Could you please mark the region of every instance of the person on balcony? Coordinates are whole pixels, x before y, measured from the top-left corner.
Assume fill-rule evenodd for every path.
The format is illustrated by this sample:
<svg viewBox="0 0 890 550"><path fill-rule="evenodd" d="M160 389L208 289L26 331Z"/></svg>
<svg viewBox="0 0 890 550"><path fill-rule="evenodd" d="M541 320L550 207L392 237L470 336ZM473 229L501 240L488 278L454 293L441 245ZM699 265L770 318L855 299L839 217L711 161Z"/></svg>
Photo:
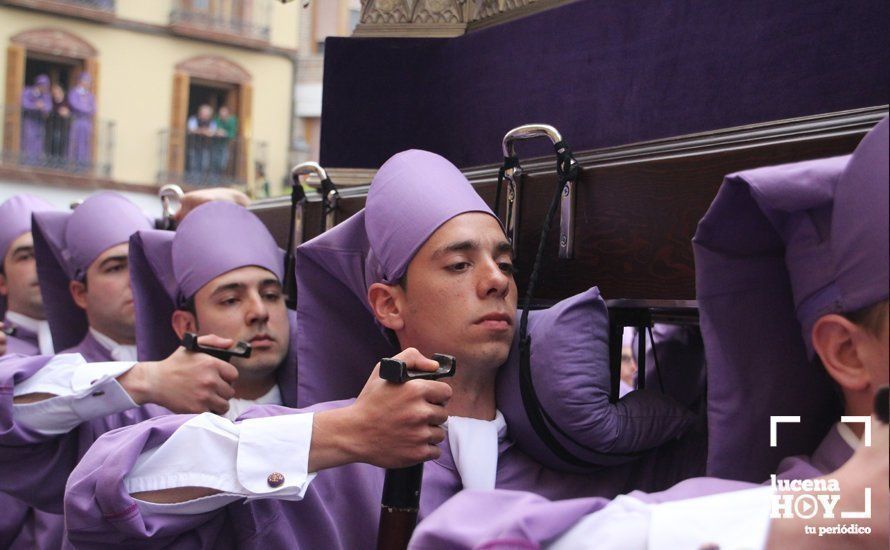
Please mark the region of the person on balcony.
<svg viewBox="0 0 890 550"><path fill-rule="evenodd" d="M213 137L217 135L217 126L213 116L213 108L207 104L202 104L195 115L190 116L187 122L187 147L188 151L187 158L187 176L195 177L200 174L207 174L211 168L211 153Z"/></svg>
<svg viewBox="0 0 890 550"><path fill-rule="evenodd" d="M92 148L94 116L95 112L95 99L91 89L91 76L85 72L79 76L77 86L68 93L68 101L71 113L70 133L68 143L68 159L78 169L88 169L92 164Z"/></svg>
<svg viewBox="0 0 890 550"><path fill-rule="evenodd" d="M37 164L44 160L44 142L46 121L52 108L52 100L50 94L51 83L49 77L43 73L35 78L34 85L23 89L21 100L22 116L22 135L21 150L23 163L32 165Z"/></svg>
<svg viewBox="0 0 890 550"><path fill-rule="evenodd" d="M68 103L65 90L59 84L53 84L51 88L52 110L47 120L45 151L50 163L56 166L62 166L66 165L69 137L71 112Z"/></svg>
<svg viewBox="0 0 890 550"><path fill-rule="evenodd" d="M220 142L215 144L218 148L217 166L216 171L225 175L233 174L235 170L229 168L229 160L231 157L232 149L236 146L235 141L238 130L238 121L236 116L232 114L227 106L223 105L219 109L218 113L214 120L217 128L217 136L222 139L216 140Z"/></svg>

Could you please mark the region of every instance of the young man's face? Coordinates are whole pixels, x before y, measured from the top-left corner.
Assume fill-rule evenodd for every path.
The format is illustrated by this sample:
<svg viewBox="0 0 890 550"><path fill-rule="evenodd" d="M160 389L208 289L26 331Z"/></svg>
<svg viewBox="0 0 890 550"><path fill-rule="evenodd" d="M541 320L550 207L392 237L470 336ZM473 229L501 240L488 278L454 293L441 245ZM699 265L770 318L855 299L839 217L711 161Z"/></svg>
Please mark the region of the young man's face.
<svg viewBox="0 0 890 550"><path fill-rule="evenodd" d="M85 310L91 327L122 344L130 344L134 342L135 314L128 267L128 243L121 243L107 249L97 257L87 269L86 282L72 281L70 287L75 303Z"/></svg>
<svg viewBox="0 0 890 550"><path fill-rule="evenodd" d="M444 353L457 357L458 364L476 368L496 368L506 361L514 336L514 320L517 304L517 288L514 280L510 246L498 222L492 216L482 213L466 213L449 220L434 233L415 255L408 267L406 287L394 289L401 316L401 328L395 330L402 347L417 347L423 354Z"/></svg>
<svg viewBox="0 0 890 550"><path fill-rule="evenodd" d="M9 310L37 319L43 319L43 304L37 274L32 235L29 231L14 240L10 245L3 260L3 273L0 277L0 294L6 296Z"/></svg>
<svg viewBox="0 0 890 550"><path fill-rule="evenodd" d="M210 334L251 343L252 353L250 358L234 358L231 363L238 368L241 377L261 377L275 370L285 358L289 347L290 327L280 281L274 274L260 267L250 266L236 269L219 276L203 286L196 294L194 300L196 316L190 316L194 323L189 329L201 335Z"/></svg>

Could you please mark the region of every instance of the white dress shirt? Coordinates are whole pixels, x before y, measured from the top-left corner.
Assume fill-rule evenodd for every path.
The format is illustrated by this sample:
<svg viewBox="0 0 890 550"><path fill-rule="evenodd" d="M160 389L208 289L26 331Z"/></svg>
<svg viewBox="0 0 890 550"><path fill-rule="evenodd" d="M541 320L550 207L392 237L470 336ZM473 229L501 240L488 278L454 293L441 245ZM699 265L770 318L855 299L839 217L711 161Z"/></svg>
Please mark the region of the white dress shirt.
<svg viewBox="0 0 890 550"><path fill-rule="evenodd" d="M769 532L773 487L767 486L651 505L627 495L620 495L604 508L585 517L550 546L549 550L576 550L587 549L622 550L671 550L682 548L718 547L724 550L759 549L764 547Z"/></svg>
<svg viewBox="0 0 890 550"><path fill-rule="evenodd" d="M30 378L15 386L13 391L14 397L36 393L48 393L56 396L32 403L12 405L15 422L48 436L60 435L69 432L83 422L138 407L116 378L131 369L135 362L113 362L87 363L80 354L61 354L56 356Z"/></svg>
<svg viewBox="0 0 890 550"><path fill-rule="evenodd" d="M158 504L136 499L142 514L197 514L217 509L239 499L276 498L286 500L301 500L316 474L307 471L314 413L304 413L243 420L237 423L210 413L204 413L186 422L163 444L140 455L132 470L124 479L127 493L134 493L185 487L201 487L219 490L218 494L174 504Z"/></svg>

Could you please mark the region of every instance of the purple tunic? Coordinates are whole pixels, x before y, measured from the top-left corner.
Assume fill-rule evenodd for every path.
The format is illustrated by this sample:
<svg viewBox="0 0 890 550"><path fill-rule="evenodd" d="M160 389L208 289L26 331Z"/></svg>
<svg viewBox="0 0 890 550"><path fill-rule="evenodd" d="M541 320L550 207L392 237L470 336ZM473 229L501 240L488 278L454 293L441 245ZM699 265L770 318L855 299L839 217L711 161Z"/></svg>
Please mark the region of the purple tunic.
<svg viewBox="0 0 890 550"><path fill-rule="evenodd" d="M72 119L68 143L68 160L80 167L86 167L91 166L92 160L93 121L95 112L95 102L93 94L85 85L81 84L68 93L67 99L71 112Z"/></svg>
<svg viewBox="0 0 890 550"><path fill-rule="evenodd" d="M33 356L39 354L39 347L37 334L23 327L16 325L14 335L7 337L7 350L4 356L17 354L27 356ZM12 322L4 320L5 325L8 326Z"/></svg>
<svg viewBox="0 0 890 550"><path fill-rule="evenodd" d="M25 163L33 164L44 159L44 148L45 122L47 117L52 109L52 99L48 89L45 93L38 88L42 83L49 87L49 79L44 74L37 77L35 86L26 87L23 91L21 100L22 114L22 135L21 150L23 159Z"/></svg>
<svg viewBox="0 0 890 550"><path fill-rule="evenodd" d="M170 545L182 548L371 548L375 546L384 470L365 464L352 464L320 472L302 501L296 502L267 499L233 503L216 511L195 515L143 515L134 499L126 492L123 481L140 454L161 444L180 426L190 419L192 415L172 415L153 420L100 437L71 474L66 492L65 508L69 541L79 546L125 544L129 547L159 547ZM647 490L657 490L670 486L682 477L689 446L668 445L635 462L588 475L566 474L548 469L533 461L508 440L500 443L496 487L517 490L533 490L549 499L574 498L594 494L617 495L642 479L648 480ZM462 489L447 439L441 443L442 457L425 465L420 517L425 517ZM296 413L300 410L261 405L250 410L243 418ZM324 410L345 405L347 401L318 404L302 411Z"/></svg>
<svg viewBox="0 0 890 550"><path fill-rule="evenodd" d="M492 491L466 491L459 494L445 504L418 526L411 544L412 549L510 548L536 548L554 541L586 516L605 507L610 501L600 497L557 501L551 501L544 497L526 492L496 490ZM836 470L852 456L853 451L841 437L837 429L832 428L812 457L801 456L785 459L779 466L777 477L785 479L807 479L821 476ZM653 504L757 487L751 483L711 478L697 478L684 481L665 491L648 494L637 490L628 494L642 501Z"/></svg>

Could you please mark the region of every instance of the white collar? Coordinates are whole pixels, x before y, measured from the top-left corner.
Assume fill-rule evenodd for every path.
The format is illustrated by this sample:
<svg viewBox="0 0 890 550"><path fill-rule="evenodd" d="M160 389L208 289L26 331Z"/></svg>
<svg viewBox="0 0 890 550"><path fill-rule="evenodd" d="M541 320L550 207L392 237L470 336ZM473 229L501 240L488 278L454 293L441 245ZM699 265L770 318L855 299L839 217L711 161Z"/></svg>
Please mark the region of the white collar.
<svg viewBox="0 0 890 550"><path fill-rule="evenodd" d="M89 332L97 342L109 352L113 359L120 361L137 361L136 345L126 345L120 344L108 336L98 331L90 326Z"/></svg>
<svg viewBox="0 0 890 550"><path fill-rule="evenodd" d="M487 490L494 489L496 481L499 443L506 438L507 430L505 419L500 411L496 411L495 419L491 421L463 417L451 416L442 426L447 430L452 457L465 489L476 489Z"/></svg>
<svg viewBox="0 0 890 550"><path fill-rule="evenodd" d="M38 320L14 311L6 311L6 318L13 323L33 332L38 336L38 346L42 355L50 355L54 354L54 348L49 323L45 320Z"/></svg>
<svg viewBox="0 0 890 550"><path fill-rule="evenodd" d="M256 399L247 399L233 398L229 400L229 410L223 416L233 421L243 414L246 410L255 405L271 404L272 405L282 405L283 403L279 387L276 383L266 394Z"/></svg>
<svg viewBox="0 0 890 550"><path fill-rule="evenodd" d="M836 425L836 429L843 440L849 445L851 449L856 450L861 445L861 441L852 430L851 428L842 422L838 422Z"/></svg>

